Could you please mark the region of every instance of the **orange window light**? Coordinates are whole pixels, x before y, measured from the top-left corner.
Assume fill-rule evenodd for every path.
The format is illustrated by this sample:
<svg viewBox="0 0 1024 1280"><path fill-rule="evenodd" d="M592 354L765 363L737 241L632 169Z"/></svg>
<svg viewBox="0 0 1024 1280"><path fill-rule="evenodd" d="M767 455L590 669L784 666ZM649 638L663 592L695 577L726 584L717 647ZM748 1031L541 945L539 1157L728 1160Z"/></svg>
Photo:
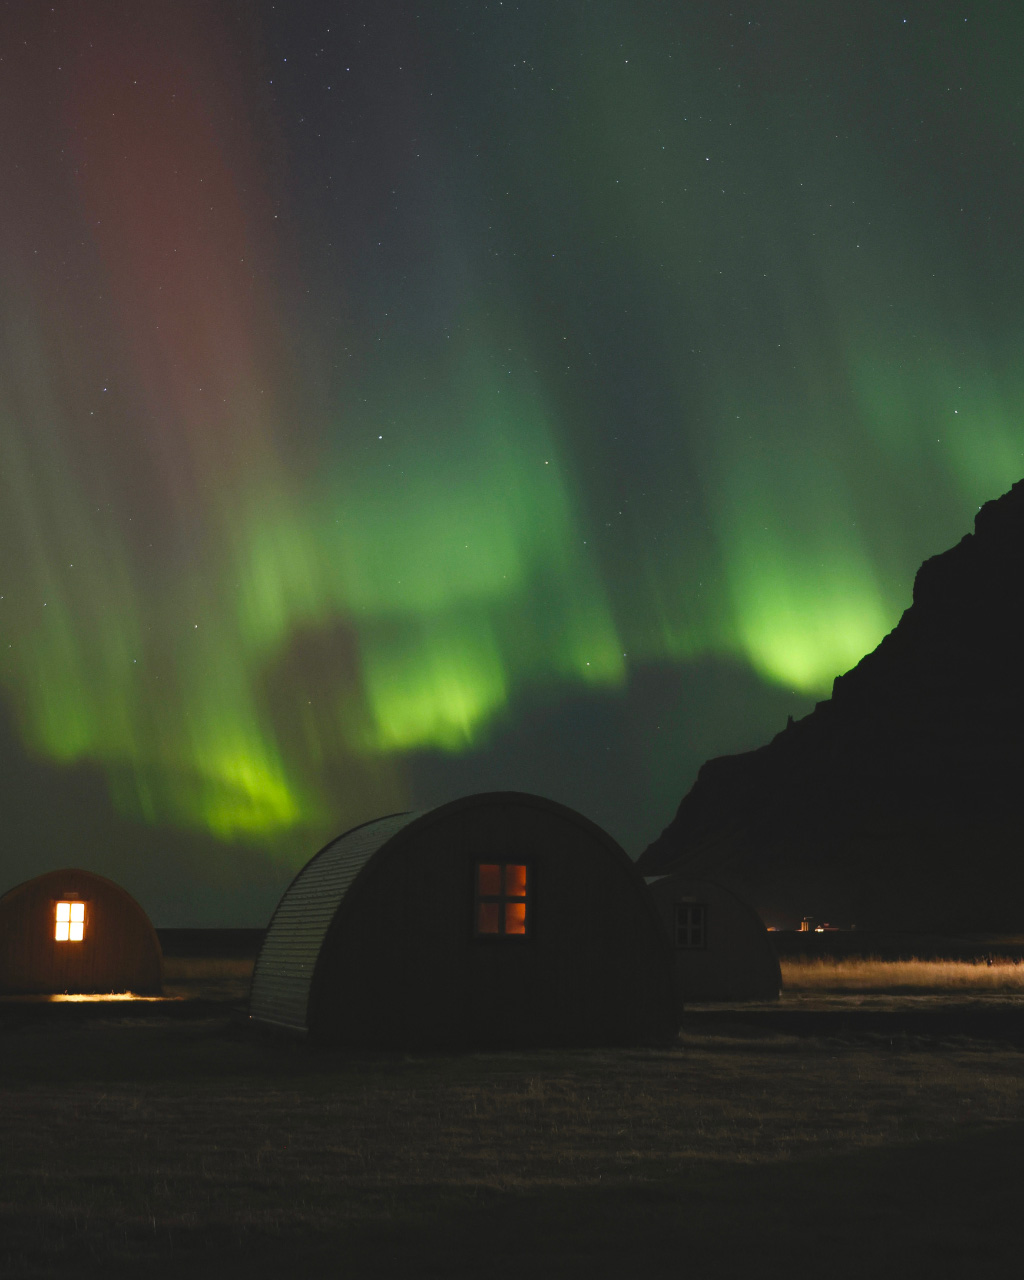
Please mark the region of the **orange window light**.
<svg viewBox="0 0 1024 1280"><path fill-rule="evenodd" d="M502 866L495 864L479 864L478 869L478 893L480 897L500 897L502 893Z"/></svg>
<svg viewBox="0 0 1024 1280"><path fill-rule="evenodd" d="M496 935L500 933L500 923L501 919L499 902L480 902L478 908L478 931L482 934Z"/></svg>
<svg viewBox="0 0 1024 1280"><path fill-rule="evenodd" d="M55 940L59 942L80 942L84 939L85 904L81 902L60 901L56 903L55 928Z"/></svg>
<svg viewBox="0 0 1024 1280"><path fill-rule="evenodd" d="M481 864L477 865L476 890L476 931L478 935L497 936L524 936L527 932L527 867L522 864Z"/></svg>

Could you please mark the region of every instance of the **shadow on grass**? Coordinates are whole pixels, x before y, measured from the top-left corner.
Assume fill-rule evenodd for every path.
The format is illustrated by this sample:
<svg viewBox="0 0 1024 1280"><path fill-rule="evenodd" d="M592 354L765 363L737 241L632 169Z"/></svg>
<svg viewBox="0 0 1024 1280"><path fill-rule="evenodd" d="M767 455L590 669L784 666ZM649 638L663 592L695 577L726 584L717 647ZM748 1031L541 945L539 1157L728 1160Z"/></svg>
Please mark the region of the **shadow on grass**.
<svg viewBox="0 0 1024 1280"><path fill-rule="evenodd" d="M302 1228L232 1230L221 1226L122 1228L104 1239L94 1223L0 1215L0 1272L9 1278L67 1275L143 1275L154 1280L181 1276L422 1277L462 1278L527 1276L528 1280L574 1280L578 1277L788 1276L814 1270L835 1277L994 1277L1015 1273L1021 1257L1019 1210L1024 1183L1020 1157L1024 1124L938 1142L825 1156L811 1160L750 1165L695 1163L647 1183L625 1182L526 1193L399 1189L387 1221L346 1225L345 1205Z"/></svg>

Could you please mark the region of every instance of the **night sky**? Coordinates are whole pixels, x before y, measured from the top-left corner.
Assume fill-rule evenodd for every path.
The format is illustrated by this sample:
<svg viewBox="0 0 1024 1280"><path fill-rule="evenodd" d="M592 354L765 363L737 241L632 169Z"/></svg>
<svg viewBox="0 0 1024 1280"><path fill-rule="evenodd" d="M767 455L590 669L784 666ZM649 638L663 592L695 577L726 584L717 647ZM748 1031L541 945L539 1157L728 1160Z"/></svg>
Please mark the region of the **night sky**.
<svg viewBox="0 0 1024 1280"><path fill-rule="evenodd" d="M358 821L488 788L533 790L582 810L637 855L667 824L705 758L759 745L830 692L832 680L875 646L908 605L916 566L968 533L976 509L1024 474L1024 246L1021 239L1024 15L1010 4L573 0L305 3L9 2L0 7L0 891L46 869L75 864L119 879L161 924L264 924L287 879L325 840Z"/></svg>

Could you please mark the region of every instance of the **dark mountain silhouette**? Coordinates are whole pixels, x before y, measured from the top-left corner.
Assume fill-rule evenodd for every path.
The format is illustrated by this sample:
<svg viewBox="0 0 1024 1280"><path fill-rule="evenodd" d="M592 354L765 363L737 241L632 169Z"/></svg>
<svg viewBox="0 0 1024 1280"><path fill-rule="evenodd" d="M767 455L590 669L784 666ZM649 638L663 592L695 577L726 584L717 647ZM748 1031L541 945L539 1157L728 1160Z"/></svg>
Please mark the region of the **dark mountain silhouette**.
<svg viewBox="0 0 1024 1280"><path fill-rule="evenodd" d="M672 823L638 860L645 875L672 869L725 882L758 906L768 923L791 928L805 915L866 928L1024 932L1024 480L977 513L974 530L951 549L924 562L916 575L912 604L880 646L834 683L832 697L756 751L706 762Z"/></svg>

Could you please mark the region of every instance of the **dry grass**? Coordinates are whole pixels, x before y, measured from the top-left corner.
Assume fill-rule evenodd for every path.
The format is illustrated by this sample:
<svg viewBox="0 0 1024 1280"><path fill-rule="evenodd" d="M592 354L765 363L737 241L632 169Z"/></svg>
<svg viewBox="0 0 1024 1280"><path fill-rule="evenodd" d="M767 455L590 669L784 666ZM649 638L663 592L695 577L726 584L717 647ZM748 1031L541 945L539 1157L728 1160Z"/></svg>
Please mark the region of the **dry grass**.
<svg viewBox="0 0 1024 1280"><path fill-rule="evenodd" d="M163 975L166 980L178 983L226 978L251 979L255 961L253 957L172 957L163 958Z"/></svg>
<svg viewBox="0 0 1024 1280"><path fill-rule="evenodd" d="M171 957L163 958L163 988L166 995L190 998L243 1001L248 997L255 960L251 957Z"/></svg>
<svg viewBox="0 0 1024 1280"><path fill-rule="evenodd" d="M1024 965L1010 960L994 959L991 964L984 961L935 961L929 960L887 961L871 957L850 958L782 959L781 966L784 990L792 992L858 991L865 992L982 992L995 991L1024 993Z"/></svg>
<svg viewBox="0 0 1024 1280"><path fill-rule="evenodd" d="M247 1275L506 1277L674 1276L691 1269L703 1276L790 1275L800 1258L828 1259L830 1275L947 1274L946 1261L969 1252L971 1277L993 1274L1018 1252L1015 1206L1023 1190L1018 1155L1024 1128L1020 1051L998 1044L863 1037L854 1041L733 1031L726 1034L685 1033L677 1049L410 1056L312 1052L300 1045L251 1036L241 1023L224 1018L181 1023L149 1018L139 1021L35 1022L7 1032L0 1047L0 1272L11 1277L75 1275L221 1276L244 1264Z"/></svg>

